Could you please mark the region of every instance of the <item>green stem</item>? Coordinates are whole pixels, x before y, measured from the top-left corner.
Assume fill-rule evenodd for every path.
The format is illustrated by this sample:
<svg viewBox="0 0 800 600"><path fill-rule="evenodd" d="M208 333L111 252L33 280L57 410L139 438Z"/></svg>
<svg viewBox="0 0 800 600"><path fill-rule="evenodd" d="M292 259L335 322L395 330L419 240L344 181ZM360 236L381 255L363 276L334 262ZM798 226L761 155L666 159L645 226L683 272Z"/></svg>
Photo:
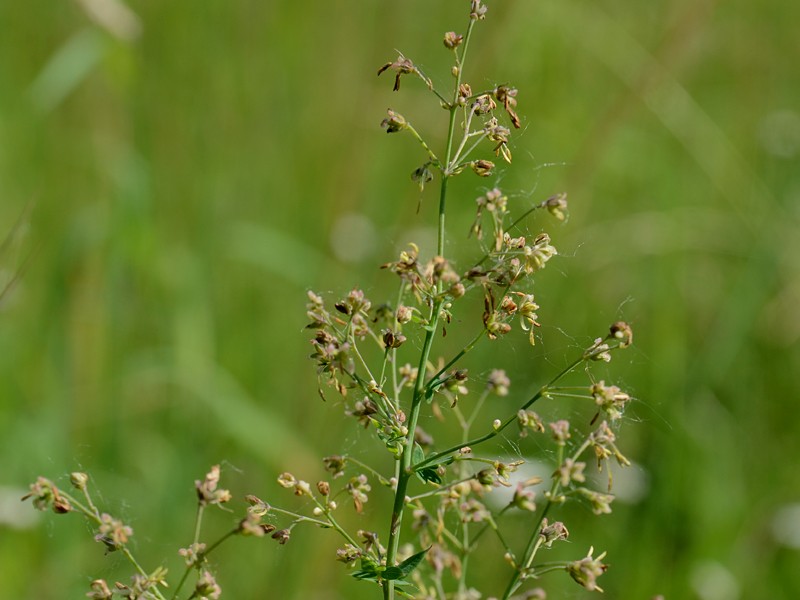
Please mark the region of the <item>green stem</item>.
<svg viewBox="0 0 800 600"><path fill-rule="evenodd" d="M413 449L417 424L422 403L426 395L425 376L428 362L434 338L438 329L441 310L444 300L440 296L442 290L438 288L437 299L433 301L426 334L420 357L417 376L408 421L408 431L398 471L398 481L393 505L386 559L386 566L395 566L400 537L400 532L404 511L409 480L413 475L412 465ZM442 174L438 212L437 247L437 256L443 256L444 252L446 202L448 178L453 174L448 170L452 154L453 138L455 126L458 95L460 86L464 60L475 21L470 19L464 41L464 49L458 67L452 102L449 106L449 120L445 160L442 166ZM385 600L394 600L394 581L386 581L383 588Z"/></svg>
<svg viewBox="0 0 800 600"><path fill-rule="evenodd" d="M551 498L545 506L533 530L533 534L529 540L523 555L523 563L530 561L535 554L535 549L538 549L539 532L543 521L551 508L553 504L552 498L553 496L552 492L558 493L558 483L556 480L551 491ZM502 597L502 600L507 600L520 585L520 579L523 572L523 568L518 566L511 578Z"/></svg>
<svg viewBox="0 0 800 600"><path fill-rule="evenodd" d="M220 538L210 546L203 552L203 556L205 557L229 538L239 532L239 528L238 527L229 531Z"/></svg>
<svg viewBox="0 0 800 600"><path fill-rule="evenodd" d="M433 376L426 386L427 390L432 390L441 383L440 377L452 366L465 355L473 349L477 343L486 334L486 329L482 328L476 336L463 348L443 367Z"/></svg>
<svg viewBox="0 0 800 600"><path fill-rule="evenodd" d="M416 427L423 399L425 395L424 382L426 368L438 324L442 301L440 300L434 303L419 363L417 376L408 423L408 431L402 455L392 513L386 561L386 566L394 566L400 539L399 535L403 517L407 491L409 480L413 474L411 466ZM394 599L394 581L386 581L384 585L384 598L390 600Z"/></svg>
<svg viewBox="0 0 800 600"><path fill-rule="evenodd" d="M507 600L519 586L524 572L529 570L537 552L542 543L542 539L539 533L545 518L552 507L556 502L561 490L561 485L558 477L555 477L550 490L547 503L541 513L523 554L523 560L515 571L501 600ZM575 462L591 444L590 440L587 438L570 458ZM559 445L557 453L557 462L560 467L564 462L564 445Z"/></svg>
<svg viewBox="0 0 800 600"><path fill-rule="evenodd" d="M78 509L85 517L99 524L103 523L102 522L99 512L92 502L88 493L84 488L84 494L91 509L85 506L69 493L59 490L60 495L67 500L73 507ZM145 577L149 575L138 562L130 551L125 545L117 547L139 574ZM154 588L153 592L157 597L158 600L166 600L158 589Z"/></svg>
<svg viewBox="0 0 800 600"><path fill-rule="evenodd" d="M202 519L205 505L198 502L193 541L193 545L197 545L199 542L202 523ZM171 597L172 600L176 599L194 565L188 565L185 570L174 591ZM207 554L209 551L205 551L203 555Z"/></svg>
<svg viewBox="0 0 800 600"><path fill-rule="evenodd" d="M515 413L502 422L499 427L477 438L453 446L442 451L430 455L424 460L414 465L414 470L418 471L435 462L442 457L452 454L466 447L471 447L492 439L509 426L509 425L517 420L517 413ZM543 386L525 403L517 410L525 410L546 394L550 387L556 382L570 372L577 366L587 359L583 355L568 365L547 383Z"/></svg>
<svg viewBox="0 0 800 600"><path fill-rule="evenodd" d="M201 527L202 527L202 519L204 511L204 504L198 502L198 507L196 515L196 519L194 535L193 541L195 544L199 543Z"/></svg>
<svg viewBox="0 0 800 600"><path fill-rule="evenodd" d="M146 578L150 576L141 566L136 560L132 554L126 546L121 547L121 551L138 572L141 575ZM166 600L158 588L155 585L150 591L156 596L158 600Z"/></svg>
<svg viewBox="0 0 800 600"><path fill-rule="evenodd" d="M416 130L411 124L407 122L406 127L411 134L423 147L431 160L435 164L439 165L439 159Z"/></svg>
<svg viewBox="0 0 800 600"><path fill-rule="evenodd" d="M344 457L347 461L357 465L363 469L368 471L378 480L380 484L386 486L390 485L390 482L384 477L376 470L372 467L356 458L350 455L344 455Z"/></svg>

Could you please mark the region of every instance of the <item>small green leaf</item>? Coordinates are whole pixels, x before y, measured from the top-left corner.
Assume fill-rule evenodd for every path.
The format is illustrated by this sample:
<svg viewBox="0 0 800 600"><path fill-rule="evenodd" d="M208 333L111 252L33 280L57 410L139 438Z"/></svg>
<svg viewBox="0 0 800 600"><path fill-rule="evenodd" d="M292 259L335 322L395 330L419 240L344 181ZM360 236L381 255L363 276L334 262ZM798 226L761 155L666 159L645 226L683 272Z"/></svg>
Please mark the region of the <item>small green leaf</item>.
<svg viewBox="0 0 800 600"><path fill-rule="evenodd" d="M424 558L426 554L430 549L430 545L429 547L413 555L402 562L398 566L402 574L401 578L405 578L412 572L413 572Z"/></svg>
<svg viewBox="0 0 800 600"><path fill-rule="evenodd" d="M382 567L372 560L363 556L360 562L361 569L352 573L353 577L360 580L377 581L378 576L381 574Z"/></svg>
<svg viewBox="0 0 800 600"><path fill-rule="evenodd" d="M392 566L385 569L382 574L383 579L388 580L396 580L400 579L403 575L403 571L397 566Z"/></svg>
<svg viewBox="0 0 800 600"><path fill-rule="evenodd" d="M434 454L428 458L428 464L423 470L428 468L437 466L442 465L448 465L455 461L455 456L451 454L447 454L439 455ZM418 461L415 461L415 464L418 464Z"/></svg>
<svg viewBox="0 0 800 600"><path fill-rule="evenodd" d="M424 451L419 444L415 442L413 447L412 456L412 465L421 462L425 459Z"/></svg>
<svg viewBox="0 0 800 600"><path fill-rule="evenodd" d="M424 482L430 482L438 484L442 484L442 479L438 472L436 468L431 467L427 467L417 472L418 477Z"/></svg>

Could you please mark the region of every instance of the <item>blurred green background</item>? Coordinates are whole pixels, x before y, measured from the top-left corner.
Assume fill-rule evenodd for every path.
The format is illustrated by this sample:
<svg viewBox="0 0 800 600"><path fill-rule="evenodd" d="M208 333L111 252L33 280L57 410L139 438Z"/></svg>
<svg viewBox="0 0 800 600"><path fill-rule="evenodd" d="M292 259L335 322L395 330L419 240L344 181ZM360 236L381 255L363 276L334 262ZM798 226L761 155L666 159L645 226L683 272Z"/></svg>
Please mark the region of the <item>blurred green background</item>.
<svg viewBox="0 0 800 600"><path fill-rule="evenodd" d="M304 323L305 291L312 288L335 297L360 284L377 303L394 296L395 280L376 268L408 241L430 240L436 192L418 193L408 174L424 159L410 137L387 137L378 126L389 106L405 114L436 144L443 140L443 113L419 83L406 79L399 94L375 70L402 50L444 88L450 81L442 34L465 28L467 0L350 3L130 1L128 10L110 0L0 2L0 236L10 234L0 253L0 290L19 276L0 305L0 598L17 599L81 598L95 577L128 578L123 558L105 555L82 520L36 513L18 500L38 474L67 485L63 473L90 471L105 507L134 526L137 552L148 566L180 567L176 550L191 540L195 479L222 462L226 487L291 505L293 499L275 485L275 474L287 469L312 481L320 475L320 456L358 449L365 439L335 403L319 401ZM590 544L607 551L612 568L601 580L609 598L726 600L800 598L800 421L797 414L800 391L800 104L798 3L700 0L507 1L489 3L489 17L476 31L466 78L476 89L507 81L518 87L523 129L513 142L515 160L499 181L520 210L560 190L570 193L571 222L533 221L529 230L548 229L561 253L537 281L543 342L532 352L519 335L513 348L482 345L466 366L481 372L504 360L520 396L546 380L579 347L620 317L634 324L637 343L605 374L637 397L619 444L632 459L639 491L601 520L579 510L569 515L571 556L582 556ZM375 589L354 583L332 558L339 541L324 532L299 529L285 548L269 540L235 540L214 561L226 598L375 598ZM463 245L482 181L468 174L459 179L450 202L450 248ZM475 584L492 594L507 576L499 559L476 574ZM543 581L555 597L589 597L563 575ZM209 532L225 530L235 516L224 513L208 516ZM388 499L375 493L366 511L373 516Z"/></svg>

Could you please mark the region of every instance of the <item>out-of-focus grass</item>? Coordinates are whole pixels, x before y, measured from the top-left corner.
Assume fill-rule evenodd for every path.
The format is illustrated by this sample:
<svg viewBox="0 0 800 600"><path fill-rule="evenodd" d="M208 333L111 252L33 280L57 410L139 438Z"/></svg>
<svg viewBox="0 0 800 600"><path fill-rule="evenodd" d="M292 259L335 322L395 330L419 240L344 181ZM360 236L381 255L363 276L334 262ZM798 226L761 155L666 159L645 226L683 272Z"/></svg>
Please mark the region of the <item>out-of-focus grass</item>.
<svg viewBox="0 0 800 600"><path fill-rule="evenodd" d="M437 142L444 134L430 97L409 80L398 95L374 71L399 48L442 84L449 82L440 36L465 24L457 3L414 1L371 6L309 6L288 2L255 3L131 2L142 34L117 37L87 17L77 3L0 3L0 234L6 234L31 202L34 209L0 256L0 286L21 269L22 277L0 306L0 553L4 598L79 598L91 577L124 577L122 560L104 554L80 520L47 515L35 522L17 499L36 476L88 470L110 508L132 523L144 562L165 556L177 570L176 548L188 542L193 516L193 481L220 460L233 491L277 498L273 475L289 467L310 480L320 472L317 457L358 446L358 435L334 405L319 402L302 327L305 289L342 293L360 283L377 302L390 295L394 282L378 268L432 216L433 197L419 198L407 176L421 160L411 139L387 139L377 126L388 105L404 113ZM645 496L601 520L570 513L574 554L593 543L608 551L612 568L602 581L610 598L796 598L800 590L797 541L800 524L779 511L800 500L796 468L800 430L796 416L800 286L800 123L796 2L566 1L491 3L490 17L477 33L468 78L477 88L508 80L518 87L525 126L502 184L522 207L563 189L570 193L572 220L564 228L534 221L528 230L549 229L563 257L544 272L537 288L545 339L536 351L554 365L620 315L634 323L637 338L618 379L640 398L621 442L647 487ZM353 585L331 557L337 541L324 533L298 530L289 546L237 539L219 559L220 581L230 597L324 598L371 597L369 589ZM342 214L360 215L362 248L355 263L339 259L330 236ZM466 180L455 186L449 244L462 244L479 182ZM506 354L520 392L546 378L523 347ZM491 367L499 352L486 346L468 365L476 374ZM499 559L480 574L485 587L503 568ZM220 530L232 517L218 515Z"/></svg>

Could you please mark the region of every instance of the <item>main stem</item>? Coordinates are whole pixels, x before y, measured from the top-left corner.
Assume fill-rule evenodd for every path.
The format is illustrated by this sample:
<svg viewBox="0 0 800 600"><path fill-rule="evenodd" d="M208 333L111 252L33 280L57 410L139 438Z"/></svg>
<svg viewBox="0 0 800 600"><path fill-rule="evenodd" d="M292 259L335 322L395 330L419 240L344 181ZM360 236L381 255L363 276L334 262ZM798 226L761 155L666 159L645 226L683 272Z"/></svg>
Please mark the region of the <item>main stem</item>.
<svg viewBox="0 0 800 600"><path fill-rule="evenodd" d="M401 459L401 467L399 472L392 513L386 561L386 566L394 566L400 539L399 534L404 512L405 502L409 480L413 475L412 467L413 449L416 428L423 399L425 395L425 376L430 353L438 326L443 300L437 296L433 303L428 323L428 328L422 349L407 427L408 431ZM444 213L448 176L443 174L441 186L439 209L439 255L441 255L443 244ZM394 599L394 581L385 581L384 586L384 599L389 600Z"/></svg>
<svg viewBox="0 0 800 600"><path fill-rule="evenodd" d="M428 362L434 338L437 332L443 303L441 284L438 283L428 321L428 326L420 358L410 412L408 418L408 430L402 455L392 513L386 560L386 566L395 566L409 481L413 474L412 465L415 434L422 402L426 394L425 380ZM445 161L443 166L438 211L437 244L437 256L444 256L446 199L448 180L452 174L449 170L456 119L456 113L459 107L457 102L464 60L475 20L470 20L465 38L464 47L461 58L457 63L458 68L452 101L449 107L449 119ZM384 581L384 600L394 600L394 581Z"/></svg>
<svg viewBox="0 0 800 600"><path fill-rule="evenodd" d="M392 510L392 521L389 530L389 542L386 554L386 566L393 566L397 561L397 550L400 545L400 526L402 525L409 479L414 475L412 468L414 441L420 409L426 392L425 377L434 337L439 327L439 319L444 301L442 294L441 284L438 284L430 315L417 371L417 380L414 386L414 395L411 401L411 410L408 417L408 431L401 461ZM439 193L439 216L436 240L436 254L444 257L445 210L447 206L447 183L451 175L449 169L453 148L453 135L456 123L456 112L458 108L458 91L461 84L461 74L474 21L470 19L461 59L457 64L458 68L452 102L449 107L450 117L448 124L445 161L442 170L442 181ZM383 587L383 596L385 600L394 600L394 581L385 581Z"/></svg>

